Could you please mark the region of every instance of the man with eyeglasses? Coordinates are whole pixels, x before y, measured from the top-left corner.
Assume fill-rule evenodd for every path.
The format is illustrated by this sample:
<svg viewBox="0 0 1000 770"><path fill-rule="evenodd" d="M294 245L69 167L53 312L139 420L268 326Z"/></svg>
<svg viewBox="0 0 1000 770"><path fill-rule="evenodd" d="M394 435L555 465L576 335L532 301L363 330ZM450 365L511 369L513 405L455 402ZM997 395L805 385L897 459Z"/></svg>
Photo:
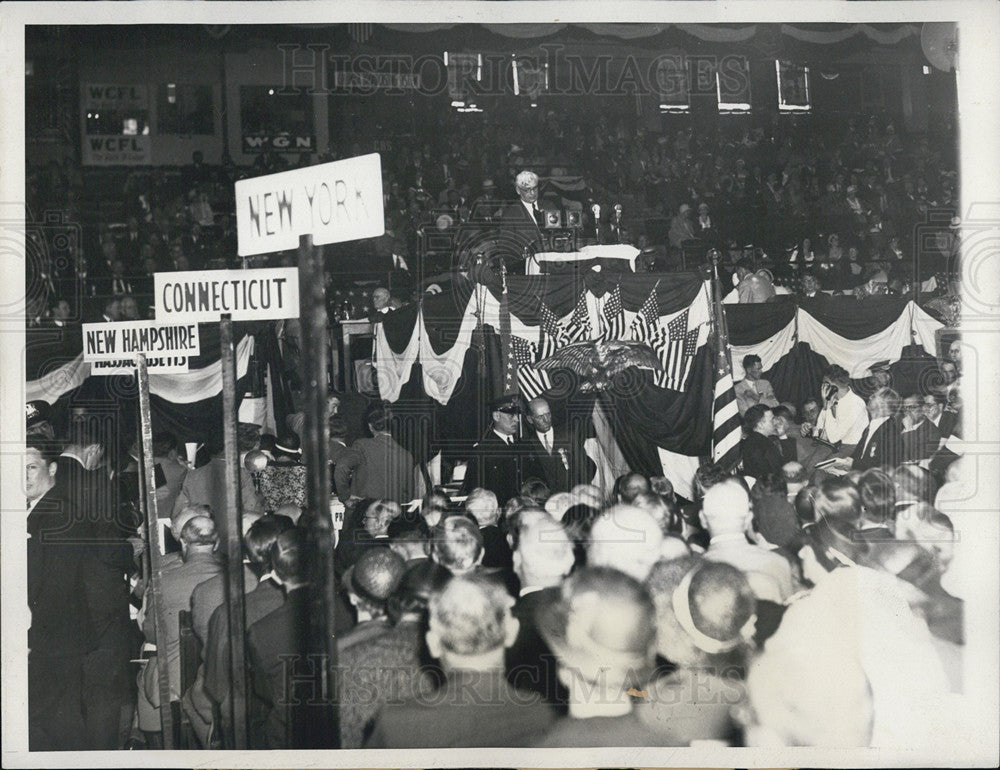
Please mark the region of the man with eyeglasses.
<svg viewBox="0 0 1000 770"><path fill-rule="evenodd" d="M924 404L920 395L912 394L904 398L902 409L902 462L916 462L930 458L941 442L941 434L937 427L927 419L924 409Z"/></svg>

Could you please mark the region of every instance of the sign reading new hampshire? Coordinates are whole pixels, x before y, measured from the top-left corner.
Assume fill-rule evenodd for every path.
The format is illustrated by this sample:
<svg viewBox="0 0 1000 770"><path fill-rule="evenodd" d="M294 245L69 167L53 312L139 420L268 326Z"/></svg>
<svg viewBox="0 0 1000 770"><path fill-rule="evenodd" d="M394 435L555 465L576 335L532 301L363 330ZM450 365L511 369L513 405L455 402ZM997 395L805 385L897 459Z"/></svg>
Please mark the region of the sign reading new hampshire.
<svg viewBox="0 0 1000 770"><path fill-rule="evenodd" d="M156 325L220 321L221 314L230 314L232 321L244 321L295 318L299 318L299 273L297 268L264 268L258 269L186 271L180 272L159 272L154 274L154 292Z"/></svg>
<svg viewBox="0 0 1000 770"><path fill-rule="evenodd" d="M147 320L122 322L88 323L82 325L84 362L115 361L134 358L135 354L142 353L160 358L198 356L200 351L197 323L190 323L166 325Z"/></svg>
<svg viewBox="0 0 1000 770"><path fill-rule="evenodd" d="M298 248L300 235L311 234L316 245L380 236L384 233L384 220L380 155L372 154L239 181L235 185L239 256L247 256Z"/></svg>

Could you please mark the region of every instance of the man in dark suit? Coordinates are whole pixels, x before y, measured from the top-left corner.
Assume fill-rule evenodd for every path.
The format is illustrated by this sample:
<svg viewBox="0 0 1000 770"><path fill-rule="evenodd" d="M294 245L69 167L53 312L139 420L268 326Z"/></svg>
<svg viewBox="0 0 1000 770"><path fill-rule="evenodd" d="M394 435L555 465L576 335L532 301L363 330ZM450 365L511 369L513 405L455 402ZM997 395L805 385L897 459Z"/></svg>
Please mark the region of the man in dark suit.
<svg viewBox="0 0 1000 770"><path fill-rule="evenodd" d="M574 566L573 545L561 523L542 511L528 511L518 517L515 536L514 566L521 585L512 612L520 624L517 638L506 652L508 680L513 686L539 693L550 703L564 710L568 693L564 684L559 681L555 658L552 651L539 633L535 621L535 613L539 606L558 597L560 583Z"/></svg>
<svg viewBox="0 0 1000 770"><path fill-rule="evenodd" d="M83 695L88 739L92 749L113 750L123 746L122 711L131 709L131 684L129 680L128 662L138 647L129 619L129 576L135 569L133 550L126 538L135 535L135 522L126 520L125 508L121 504L118 485L112 481L106 463L105 443L96 420L76 415L69 425L69 441L57 461L57 484L60 496L85 518L91 539L84 551L83 594L81 598L87 610L87 623L79 631L86 639L88 651L84 661Z"/></svg>
<svg viewBox="0 0 1000 770"><path fill-rule="evenodd" d="M84 554L77 537L85 524L56 488L57 466L52 446L36 437L28 439L25 457L27 507L27 590L31 621L28 640L28 697L29 751L88 749L83 708L83 662L87 650L80 633L87 619L83 595Z"/></svg>
<svg viewBox="0 0 1000 770"><path fill-rule="evenodd" d="M850 459L849 469L863 471L873 467L893 468L901 462L902 454L902 444L901 427L896 417L899 405L899 395L889 387L883 387L875 392L868 400L869 424L862 435Z"/></svg>
<svg viewBox="0 0 1000 770"><path fill-rule="evenodd" d="M958 432L958 412L946 408L947 396L943 391L937 390L929 394L925 395L923 400L924 412L927 418L938 430L942 439L946 439Z"/></svg>
<svg viewBox="0 0 1000 770"><path fill-rule="evenodd" d="M554 426L550 406L544 398L538 397L529 401L526 419L530 427L523 438L530 448L537 467L541 470L541 478L552 492L569 491L578 484L587 483L592 479L596 468L593 462L586 454L582 446L574 445L566 428Z"/></svg>
<svg viewBox="0 0 1000 770"><path fill-rule="evenodd" d="M938 428L926 416L921 396L917 394L912 394L903 399L902 416L902 429L901 433L902 449L901 462L916 462L931 458L941 442L941 434Z"/></svg>
<svg viewBox="0 0 1000 770"><path fill-rule="evenodd" d="M352 444L349 450L341 455L335 469L335 481L340 499L344 502L353 497L389 500L402 504L410 502L416 495L416 465L410 452L393 440L389 428L389 418L384 409L378 407L369 412L368 425L374 437L359 439Z"/></svg>
<svg viewBox="0 0 1000 770"><path fill-rule="evenodd" d="M477 486L494 491L501 507L505 506L509 499L518 495L523 481L533 476L541 478L541 472L534 460L529 446L517 437L519 425L520 406L516 395L494 400L492 414L493 426L475 446L467 470L462 493L466 495Z"/></svg>
<svg viewBox="0 0 1000 770"><path fill-rule="evenodd" d="M305 679L313 666L319 665L310 653L309 620L311 609L311 592L308 580L309 546L305 529L296 528L280 534L271 549L271 558L275 576L285 591L285 601L281 606L250 626L247 633L249 661L252 678L252 690L257 699L251 715L251 735L256 736L251 748L330 748L332 739L322 729L328 720L326 706L310 704L307 697L291 699L286 690L286 666L292 665L294 670L287 673ZM316 686L316 681L306 681L305 686ZM290 705L296 699L299 705Z"/></svg>
<svg viewBox="0 0 1000 770"><path fill-rule="evenodd" d="M477 522L483 541L484 552L481 564L486 569L499 570L509 591L516 592L517 581L514 575L511 549L499 526L500 510L496 495L491 491L480 488L472 490L465 504L465 509Z"/></svg>
<svg viewBox="0 0 1000 770"><path fill-rule="evenodd" d="M756 478L761 478L768 474L780 474L784 462L775 439L774 419L771 408L763 404L756 404L748 408L743 418L744 428L744 437L741 442L741 450L744 474Z"/></svg>
<svg viewBox="0 0 1000 770"><path fill-rule="evenodd" d="M439 592L432 595L429 605L429 624L426 639L430 654L438 660L444 673L440 688L431 696L385 705L377 718L366 748L428 748L529 746L546 731L554 716L551 710L534 695L512 688L505 679L504 653L517 636L518 622L511 616L511 598L497 583L486 577L467 575L454 578Z"/></svg>
<svg viewBox="0 0 1000 770"><path fill-rule="evenodd" d="M545 224L545 209L540 206L538 201L539 191L539 176L532 171L521 171L515 179L515 187L519 200L504 206L501 211L500 228L504 232L516 233L519 241L523 241L527 245L536 253L549 250L543 229Z"/></svg>

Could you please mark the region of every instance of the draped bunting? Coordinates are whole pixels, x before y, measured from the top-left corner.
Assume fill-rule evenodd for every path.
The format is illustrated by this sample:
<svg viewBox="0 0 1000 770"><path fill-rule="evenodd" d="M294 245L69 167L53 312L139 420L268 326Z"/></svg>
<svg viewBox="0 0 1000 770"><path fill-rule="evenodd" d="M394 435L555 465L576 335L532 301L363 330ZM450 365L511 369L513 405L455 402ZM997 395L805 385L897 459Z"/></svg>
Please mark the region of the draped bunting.
<svg viewBox="0 0 1000 770"><path fill-rule="evenodd" d="M563 275L510 276L508 281L511 339L518 338L535 354L550 336L565 344L571 319L589 325L588 338L600 335L600 318L626 330L622 336L635 338L638 327L648 330L651 312L661 328L684 312L689 314L687 329L699 329L697 348L683 392L655 387L653 372L634 369L624 371L598 399L602 421L630 468L648 475L666 474L682 495L697 457L711 452L714 385L713 350L707 343L710 308L703 279L698 275L601 274L588 271ZM913 368L906 381L922 377L940 324L911 301L890 298L859 301L853 298L828 298L820 303L787 299L762 304L725 306L736 381L743 377L741 358L748 353L758 354L779 399L797 404L817 394L824 368L833 362L845 366L854 377L864 377L874 362L888 359L897 373ZM486 273L476 289L466 285L448 297L436 296L421 309L389 313L378 326L376 352L380 386L386 373L382 396L391 401L409 392L406 409L411 410L416 398L425 400L424 409L437 421L447 411L452 429L479 432L454 434L450 439L436 422L434 438L420 439L428 448L455 442L471 445L489 425L485 399L498 395L502 386L500 366L500 284ZM575 376L555 371L550 395L554 414L577 413L567 406L578 389ZM424 356L436 366L448 366L448 383L458 382L450 397L423 372ZM481 366L479 389L491 383L476 401L470 360ZM474 327L483 322L485 358L476 351Z"/></svg>
<svg viewBox="0 0 1000 770"><path fill-rule="evenodd" d="M673 27L699 40L714 43L742 43L751 40L758 32L758 25L735 26L716 24L696 24L574 23L572 27L585 29L596 35L624 40L636 40L660 35ZM867 24L839 25L821 29L781 24L780 34L801 42L820 45L836 44L860 35L881 45L894 45L919 33L919 25L906 24L884 29ZM554 35L572 25L559 23L546 24L532 23L509 23L505 24L483 24L483 28L496 35L506 38L529 40ZM397 24L380 25L392 30L411 33L425 33L445 31L459 25L449 24Z"/></svg>

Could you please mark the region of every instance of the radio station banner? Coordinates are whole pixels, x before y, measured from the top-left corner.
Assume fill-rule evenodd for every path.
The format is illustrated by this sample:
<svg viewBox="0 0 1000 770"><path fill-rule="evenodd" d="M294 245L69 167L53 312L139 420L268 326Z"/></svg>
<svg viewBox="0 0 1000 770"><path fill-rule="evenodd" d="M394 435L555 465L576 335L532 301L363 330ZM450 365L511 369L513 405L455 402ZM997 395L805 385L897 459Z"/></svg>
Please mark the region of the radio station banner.
<svg viewBox="0 0 1000 770"><path fill-rule="evenodd" d="M320 245L380 236L384 233L384 221L380 154L372 154L239 181L235 185L239 256L249 256L298 248L300 235L311 234L316 245Z"/></svg>
<svg viewBox="0 0 1000 770"><path fill-rule="evenodd" d="M137 360L133 358L119 358L121 359L96 361L90 364L90 376L104 376L133 375L137 366ZM151 374L172 374L187 373L189 370L188 357L165 356L167 357L146 357L147 371Z"/></svg>
<svg viewBox="0 0 1000 770"><path fill-rule="evenodd" d="M160 326L175 324L219 321L222 314L228 313L234 321L268 320L299 317L299 274L297 268L261 268L263 269L162 272L154 274L154 293L156 324Z"/></svg>
<svg viewBox="0 0 1000 770"><path fill-rule="evenodd" d="M103 166L126 165L149 165L151 161L150 135L138 131L138 116L147 116L149 111L149 98L147 86L142 84L114 84L84 83L82 87L81 110L82 140L82 160L84 165ZM92 132L92 128L87 127L90 118L96 126L115 124L117 132ZM125 123L128 118L136 118L136 133L125 133ZM103 121L99 118L102 112L106 114Z"/></svg>
<svg viewBox="0 0 1000 770"><path fill-rule="evenodd" d="M137 353L145 353L148 358L176 357L183 358L184 371L188 370L186 360L188 356L198 356L200 352L199 336L197 323L166 325L150 320L82 324L84 362L112 361L131 358Z"/></svg>
<svg viewBox="0 0 1000 770"><path fill-rule="evenodd" d="M316 147L315 135L294 135L285 133L271 136L258 134L243 136L243 151L248 154L261 153L270 150L277 152L290 152L294 153L309 152L314 152Z"/></svg>

